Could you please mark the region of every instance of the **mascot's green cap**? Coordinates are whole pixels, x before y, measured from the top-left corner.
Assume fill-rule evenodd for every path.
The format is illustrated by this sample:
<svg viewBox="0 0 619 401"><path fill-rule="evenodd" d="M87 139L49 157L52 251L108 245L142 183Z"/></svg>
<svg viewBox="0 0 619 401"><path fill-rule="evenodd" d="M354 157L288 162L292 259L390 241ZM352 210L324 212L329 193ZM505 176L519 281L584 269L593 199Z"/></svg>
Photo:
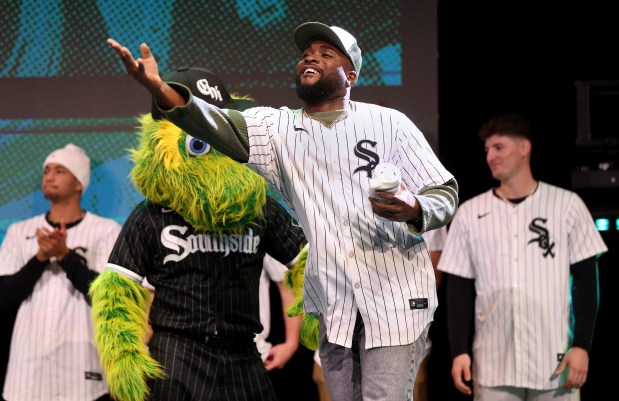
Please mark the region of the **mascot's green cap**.
<svg viewBox="0 0 619 401"><path fill-rule="evenodd" d="M232 109L242 111L249 108L259 106L254 100L243 98L233 98L226 88L222 80L210 71L204 68L183 66L178 68L174 71L163 76L162 79L166 82L171 82L181 84L187 87L193 95L203 100L220 108ZM163 117L153 99L151 110L151 114L154 120L161 120Z"/></svg>

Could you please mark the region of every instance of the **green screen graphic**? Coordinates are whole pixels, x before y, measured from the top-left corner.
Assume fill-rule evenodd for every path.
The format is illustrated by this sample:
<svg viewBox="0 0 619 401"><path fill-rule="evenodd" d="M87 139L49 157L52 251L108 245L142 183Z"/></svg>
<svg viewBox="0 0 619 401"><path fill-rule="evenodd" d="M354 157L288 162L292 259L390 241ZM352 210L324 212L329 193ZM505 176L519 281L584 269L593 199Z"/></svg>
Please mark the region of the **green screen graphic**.
<svg viewBox="0 0 619 401"><path fill-rule="evenodd" d="M239 90L254 88L284 88L293 86L292 74L299 54L292 41L292 29L302 22L319 21L332 25L340 25L354 34L362 45L364 61L359 86L400 86L402 71L400 25L400 0L356 1L348 5L339 1L304 2L279 0L229 1L183 1L161 0L138 1L102 0L98 1L40 0L4 1L0 18L3 31L0 40L0 78L91 77L120 75L124 73L116 56L104 42L109 36L128 47L137 57L140 42L147 42L157 57L161 71L167 71L188 63L206 66L211 70L229 77Z"/></svg>
<svg viewBox="0 0 619 401"><path fill-rule="evenodd" d="M48 153L70 142L83 147L92 159L91 183L83 197L83 207L91 212L123 222L135 204L143 199L128 177L131 166L126 149L136 145L136 109L148 111L149 98L140 98L124 78L128 78L116 54L105 41L110 36L128 47L137 58L142 41L150 45L163 73L188 64L207 67L221 77L235 93L248 94L260 99L269 94L294 93L294 68L300 56L292 41L292 31L300 22L315 21L343 27L355 35L363 50L363 66L357 86L396 105L404 103L393 98L392 91L405 88L402 76L403 4L400 0L362 0L349 3L333 0L314 2L276 0L198 1L146 0L45 0L1 0L0 22L0 85L4 99L0 126L0 241L10 224L47 211L48 205L41 192L42 164ZM130 109L124 102L131 98Z"/></svg>

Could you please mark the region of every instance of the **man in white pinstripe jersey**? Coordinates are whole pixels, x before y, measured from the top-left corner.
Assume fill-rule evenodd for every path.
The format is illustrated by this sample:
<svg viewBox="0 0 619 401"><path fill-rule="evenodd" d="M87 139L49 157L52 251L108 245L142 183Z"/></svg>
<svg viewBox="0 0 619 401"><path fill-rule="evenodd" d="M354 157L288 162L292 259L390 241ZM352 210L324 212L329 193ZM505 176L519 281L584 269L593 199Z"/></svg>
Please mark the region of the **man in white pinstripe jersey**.
<svg viewBox="0 0 619 401"><path fill-rule="evenodd" d="M52 152L43 163L42 193L51 203L47 213L10 225L0 250L0 307L4 309L18 308L12 336L9 361L3 395L7 401L43 401L56 400L77 401L110 399L94 341L94 330L91 318L91 301L87 294L89 285L103 269L121 228L117 222L83 210L80 205L81 198L90 181L90 160L83 149L71 143Z"/></svg>
<svg viewBox="0 0 619 401"><path fill-rule="evenodd" d="M473 381L475 400L510 401L576 401L580 399L580 388L587 378L590 348L597 314L598 302L597 257L608 250L585 204L576 193L538 181L533 176L530 165L532 131L528 120L519 115L503 115L491 119L480 128L479 137L485 142L486 160L493 176L501 185L462 203L451 225L439 265L440 270L450 275L447 281L447 310L448 332L453 359L452 374L455 386L465 394L473 393L469 381ZM467 346L474 320L474 337L472 353Z"/></svg>
<svg viewBox="0 0 619 401"><path fill-rule="evenodd" d="M456 181L440 162L422 134L408 117L393 109L350 100L350 92L357 80L362 64L361 52L354 37L345 30L314 22L299 25L294 32L294 40L302 56L295 69L297 94L303 102L303 109L259 107L240 112L213 107L197 99L182 85L161 82L155 60L146 44L141 45L142 58L134 60L129 50L112 39L107 41L119 54L127 71L149 91L166 117L189 133L208 142L237 161L245 163L267 179L297 216L308 238L311 250L306 264L303 299L305 311L320 317L320 358L332 401L402 401L412 398L413 385L437 302L433 269L425 243L419 234L448 224L456 210L458 193ZM397 194L377 191L383 202L367 197L373 170L380 163L391 163L398 167L402 175L402 184Z"/></svg>

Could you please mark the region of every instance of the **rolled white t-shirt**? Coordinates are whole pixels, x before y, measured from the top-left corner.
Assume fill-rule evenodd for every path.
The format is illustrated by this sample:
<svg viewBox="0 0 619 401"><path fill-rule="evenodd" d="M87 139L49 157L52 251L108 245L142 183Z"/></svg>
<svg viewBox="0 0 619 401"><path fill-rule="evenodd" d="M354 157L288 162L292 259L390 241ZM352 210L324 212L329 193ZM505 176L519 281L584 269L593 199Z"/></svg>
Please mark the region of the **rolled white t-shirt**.
<svg viewBox="0 0 619 401"><path fill-rule="evenodd" d="M285 273L287 270L286 266L266 254L263 260L263 269L261 275L259 289L259 300L260 320L263 326L263 332L256 334L254 339L258 350L261 355L263 362L267 357L272 345L267 339L270 333L271 312L270 307L270 281L279 282L283 281Z"/></svg>

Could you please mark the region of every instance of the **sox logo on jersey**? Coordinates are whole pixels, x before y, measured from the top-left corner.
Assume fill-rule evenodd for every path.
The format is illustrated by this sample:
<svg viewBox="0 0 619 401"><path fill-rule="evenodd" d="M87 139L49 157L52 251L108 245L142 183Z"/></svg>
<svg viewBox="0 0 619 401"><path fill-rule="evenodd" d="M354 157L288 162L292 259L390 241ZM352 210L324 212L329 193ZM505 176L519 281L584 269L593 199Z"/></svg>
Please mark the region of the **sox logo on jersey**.
<svg viewBox="0 0 619 401"><path fill-rule="evenodd" d="M380 160L379 156L374 152L362 146L365 144L368 144L375 148L377 142L369 140L360 140L354 149L354 154L360 158L367 161L368 163L367 165L361 166L354 170L354 174L360 171L365 171L368 178L372 178L372 173L375 167L379 164Z"/></svg>
<svg viewBox="0 0 619 401"><path fill-rule="evenodd" d="M519 204L513 204L499 198L490 190L462 203L450 227L439 265L439 270L466 278L474 279L477 292L475 311L475 336L473 345L474 381L482 386L510 386L550 390L559 387L561 378L552 374L557 366L557 356L562 354L569 348L570 334L570 265L604 252L607 249L582 199L573 192L541 182L537 190Z"/></svg>
<svg viewBox="0 0 619 401"><path fill-rule="evenodd" d="M537 242L540 248L544 251L543 256L546 257L550 254L554 259L555 255L553 249L555 245L554 242L550 243L550 238L548 229L540 225L540 223L546 223L547 219L539 217L534 219L533 219L529 226L530 231L538 234L538 237L532 239L527 243Z"/></svg>

